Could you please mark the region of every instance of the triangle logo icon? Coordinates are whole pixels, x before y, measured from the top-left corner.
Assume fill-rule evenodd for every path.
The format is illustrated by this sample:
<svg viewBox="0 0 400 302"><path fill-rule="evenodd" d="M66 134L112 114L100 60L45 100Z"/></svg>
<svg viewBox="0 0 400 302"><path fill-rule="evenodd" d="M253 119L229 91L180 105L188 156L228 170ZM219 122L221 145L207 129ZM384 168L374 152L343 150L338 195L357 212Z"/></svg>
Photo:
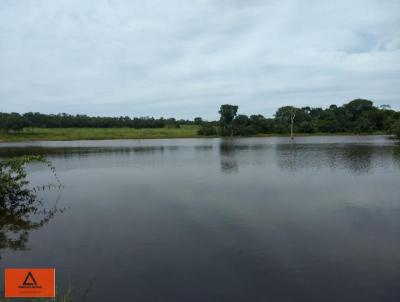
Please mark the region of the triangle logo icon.
<svg viewBox="0 0 400 302"><path fill-rule="evenodd" d="M31 272L29 272L26 277L23 283L24 286L30 286L37 285L37 283Z"/></svg>

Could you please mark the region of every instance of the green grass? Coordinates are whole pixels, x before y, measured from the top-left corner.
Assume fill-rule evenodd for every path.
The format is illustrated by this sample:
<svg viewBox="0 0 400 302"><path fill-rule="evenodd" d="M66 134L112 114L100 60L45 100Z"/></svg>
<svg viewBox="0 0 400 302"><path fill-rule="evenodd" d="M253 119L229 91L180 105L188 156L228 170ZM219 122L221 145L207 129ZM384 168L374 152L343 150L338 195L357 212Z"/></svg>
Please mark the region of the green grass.
<svg viewBox="0 0 400 302"><path fill-rule="evenodd" d="M189 138L204 137L197 134L198 125L185 125L180 128L146 128L142 129L126 128L26 128L20 132L12 132L8 133L4 132L0 132L0 142L36 141L38 140L49 141L87 140L121 139L149 139L172 138ZM321 135L325 136L332 135L358 135L360 134L348 133L307 133L305 134L295 133L295 137L302 136L314 136ZM257 137L283 136L287 136L290 134L258 134ZM364 133L367 134L386 134L382 132L376 132L374 133Z"/></svg>
<svg viewBox="0 0 400 302"><path fill-rule="evenodd" d="M125 128L25 128L22 132L2 133L0 131L0 142L44 140L54 141L77 140L93 140L116 139L144 139L167 138L184 138L199 137L197 134L197 126L187 125L189 126L181 126L181 128L147 128L143 129Z"/></svg>

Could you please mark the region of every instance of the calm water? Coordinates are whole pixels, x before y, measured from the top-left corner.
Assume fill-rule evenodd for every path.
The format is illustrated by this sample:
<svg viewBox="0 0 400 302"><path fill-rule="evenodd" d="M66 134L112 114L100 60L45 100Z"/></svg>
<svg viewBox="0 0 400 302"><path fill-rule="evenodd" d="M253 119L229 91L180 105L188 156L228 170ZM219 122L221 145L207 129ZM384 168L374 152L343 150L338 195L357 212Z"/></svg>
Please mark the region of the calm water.
<svg viewBox="0 0 400 302"><path fill-rule="evenodd" d="M0 269L7 267L56 267L58 288L64 292L69 285L76 291L77 301L305 301L400 301L400 148L394 141L382 136L361 137L318 137L296 138L293 144L286 138L148 140L134 141L44 142L0 145L0 157L27 154L44 154L53 161L64 189L40 192L46 209L57 209L57 213L45 225L26 230L23 242L13 250L4 241L15 236L3 222L0 240ZM33 185L54 181L48 168L35 164L29 168ZM35 221L42 218L37 214L29 218Z"/></svg>

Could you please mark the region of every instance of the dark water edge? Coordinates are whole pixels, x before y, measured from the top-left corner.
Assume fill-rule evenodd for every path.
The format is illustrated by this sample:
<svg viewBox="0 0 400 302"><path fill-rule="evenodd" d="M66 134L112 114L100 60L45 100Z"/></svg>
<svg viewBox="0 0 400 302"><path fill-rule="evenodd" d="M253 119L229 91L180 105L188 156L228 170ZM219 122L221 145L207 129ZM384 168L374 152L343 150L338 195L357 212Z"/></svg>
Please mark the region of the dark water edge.
<svg viewBox="0 0 400 302"><path fill-rule="evenodd" d="M229 139L183 139L5 143L0 144L0 157L34 154L42 154L52 161L65 188L60 191L44 192L42 196L46 207L63 209L42 228L27 230L25 249L13 250L0 245L0 269L7 267L57 267L57 285L62 292L72 285L79 301L147 301L400 301L400 145L385 136L311 136L295 138L294 142L284 137ZM33 185L51 181L51 174L42 165L31 165L29 169ZM4 229L0 232L9 235L9 230Z"/></svg>

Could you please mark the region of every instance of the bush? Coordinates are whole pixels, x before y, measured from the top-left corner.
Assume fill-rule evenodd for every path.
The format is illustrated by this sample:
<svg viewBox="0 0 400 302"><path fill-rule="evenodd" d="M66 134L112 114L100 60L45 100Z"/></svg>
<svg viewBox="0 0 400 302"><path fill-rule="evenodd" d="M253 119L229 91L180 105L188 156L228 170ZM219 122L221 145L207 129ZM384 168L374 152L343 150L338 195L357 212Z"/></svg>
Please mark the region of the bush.
<svg viewBox="0 0 400 302"><path fill-rule="evenodd" d="M27 177L27 173L25 167L28 163L39 162L46 164L50 168L58 183L60 185L55 169L49 161L40 156L23 156L25 157L13 158L1 161L0 162L0 208L7 207L14 209L28 206L36 201L36 196L35 191L40 190L39 186L33 190L28 187L29 182ZM54 184L49 184L48 187L54 186ZM44 189L47 186L43 186Z"/></svg>
<svg viewBox="0 0 400 302"><path fill-rule="evenodd" d="M394 123L391 129L391 132L397 136L397 138L399 138L400 140L400 120L398 120L398 121Z"/></svg>
<svg viewBox="0 0 400 302"><path fill-rule="evenodd" d="M180 128L180 125L177 123L167 123L166 125L165 123L165 128Z"/></svg>
<svg viewBox="0 0 400 302"><path fill-rule="evenodd" d="M24 156L26 157L14 158L0 161L0 239L0 251L4 249L19 250L27 250L27 245L29 232L39 228L48 223L59 210L55 207L46 209L40 198L35 193L46 190L54 186L61 188L55 169L50 162L39 156ZM30 187L27 174L25 167L27 163L40 162L45 164L50 168L59 184L51 184L40 186Z"/></svg>
<svg viewBox="0 0 400 302"><path fill-rule="evenodd" d="M233 130L233 135L236 136L249 136L254 135L261 132L258 128L252 125L242 125L235 127Z"/></svg>
<svg viewBox="0 0 400 302"><path fill-rule="evenodd" d="M214 126L210 123L204 123L202 124L201 124L197 132L198 135L211 136L218 134Z"/></svg>

